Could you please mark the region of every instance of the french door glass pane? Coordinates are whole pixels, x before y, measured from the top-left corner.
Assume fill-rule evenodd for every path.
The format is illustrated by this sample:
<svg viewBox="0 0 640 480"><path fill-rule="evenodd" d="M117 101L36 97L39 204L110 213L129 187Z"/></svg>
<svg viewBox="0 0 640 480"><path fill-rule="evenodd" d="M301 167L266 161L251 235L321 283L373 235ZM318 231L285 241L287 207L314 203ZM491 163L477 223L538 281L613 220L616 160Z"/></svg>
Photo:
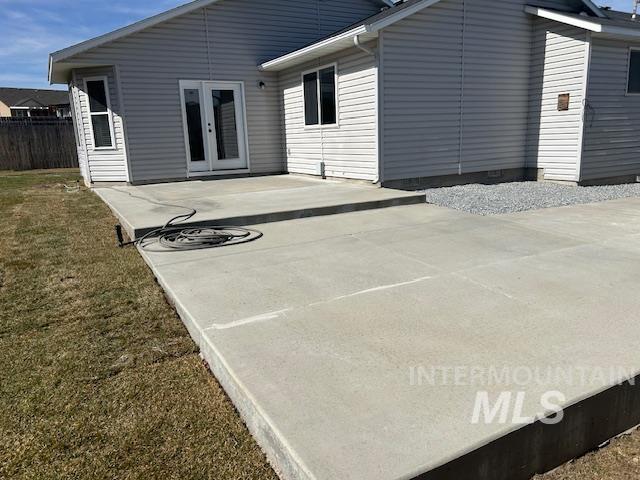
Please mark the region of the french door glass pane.
<svg viewBox="0 0 640 480"><path fill-rule="evenodd" d="M185 89L184 92L186 117L191 158L191 162L201 162L206 160L205 156L203 132L199 89Z"/></svg>
<svg viewBox="0 0 640 480"><path fill-rule="evenodd" d="M236 106L234 90L214 90L212 92L213 107L217 146L218 160L233 159L239 158L238 132L237 128L236 111Z"/></svg>
<svg viewBox="0 0 640 480"><path fill-rule="evenodd" d="M113 147L110 128L108 114L92 114L91 118L93 130L93 134L95 143L94 148L108 147Z"/></svg>

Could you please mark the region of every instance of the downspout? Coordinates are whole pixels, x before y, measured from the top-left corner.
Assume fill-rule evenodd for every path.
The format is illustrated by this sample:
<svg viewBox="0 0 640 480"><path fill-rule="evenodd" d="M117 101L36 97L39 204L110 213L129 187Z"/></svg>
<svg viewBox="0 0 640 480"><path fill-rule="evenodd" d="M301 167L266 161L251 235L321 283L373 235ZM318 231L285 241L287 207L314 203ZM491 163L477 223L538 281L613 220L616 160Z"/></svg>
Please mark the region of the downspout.
<svg viewBox="0 0 640 480"><path fill-rule="evenodd" d="M354 46L362 51L366 54L373 57L376 61L376 89L380 88L379 87L377 77L379 73L379 66L377 60L377 55L375 51L370 48L365 46L361 43L359 35L355 35L353 40ZM378 166L378 174L372 183L376 184L380 182L380 153L379 138L376 142L376 146ZM380 121L379 114L378 97L378 93L376 90L376 121L379 122Z"/></svg>
<svg viewBox="0 0 640 480"><path fill-rule="evenodd" d="M461 78L460 101L459 138L459 163L458 174L463 175L463 162L464 148L463 144L464 138L464 105L465 83L465 61L466 53L465 49L466 45L465 43L466 37L466 1L462 0L462 20L461 43Z"/></svg>
<svg viewBox="0 0 640 480"><path fill-rule="evenodd" d="M589 125L588 118L590 106L588 100L590 74L592 51L592 37L591 32L587 32L585 40L584 67L581 90L582 98L581 115L578 136L576 167L576 183L581 184L583 177L583 169L582 169L584 150L584 145L586 138L586 130Z"/></svg>

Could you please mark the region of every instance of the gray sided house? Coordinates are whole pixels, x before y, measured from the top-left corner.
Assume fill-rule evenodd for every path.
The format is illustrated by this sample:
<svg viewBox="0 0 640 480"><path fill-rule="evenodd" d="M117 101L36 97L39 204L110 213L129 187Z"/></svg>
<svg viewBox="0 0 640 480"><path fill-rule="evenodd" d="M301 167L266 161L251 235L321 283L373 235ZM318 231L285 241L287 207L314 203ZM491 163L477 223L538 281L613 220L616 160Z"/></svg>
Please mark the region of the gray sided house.
<svg viewBox="0 0 640 480"><path fill-rule="evenodd" d="M411 0L394 4L391 0L199 0L50 55L50 82L70 85L81 169L87 183L106 182L148 183L218 176L293 173L352 179L400 187L531 177L576 183L634 181L640 173L640 25L627 14L599 8L589 0Z"/></svg>

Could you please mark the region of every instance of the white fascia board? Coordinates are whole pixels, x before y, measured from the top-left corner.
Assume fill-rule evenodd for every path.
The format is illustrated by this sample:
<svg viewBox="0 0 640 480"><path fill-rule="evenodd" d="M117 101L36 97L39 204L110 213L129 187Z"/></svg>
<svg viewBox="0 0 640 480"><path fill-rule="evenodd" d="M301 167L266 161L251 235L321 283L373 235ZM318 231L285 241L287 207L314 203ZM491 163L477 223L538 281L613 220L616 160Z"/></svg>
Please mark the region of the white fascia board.
<svg viewBox="0 0 640 480"><path fill-rule="evenodd" d="M66 48L50 54L51 62L58 62L85 51L156 25L163 22L207 6L221 0L196 0L191 2L124 27Z"/></svg>
<svg viewBox="0 0 640 480"><path fill-rule="evenodd" d="M264 63L259 66L260 70L267 71L281 69L282 65L287 64L295 60L300 60L312 53L317 52L333 45L336 43L349 38L353 38L366 33L375 34L382 29L439 2L441 0L424 0L387 17L380 20L369 25L361 25L338 35L329 38Z"/></svg>
<svg viewBox="0 0 640 480"><path fill-rule="evenodd" d="M607 25L603 25L595 21L589 19L589 17L579 18L563 14L563 13L530 6L526 6L525 11L530 14L543 18L555 21L587 30L593 32L599 36L619 37L630 38L640 38L640 29L636 29Z"/></svg>
<svg viewBox="0 0 640 480"><path fill-rule="evenodd" d="M301 49L261 64L259 68L264 71L275 70L282 65L306 56L313 52L323 49L343 40L357 36L368 32L369 31L366 25L361 25L336 36L334 36Z"/></svg>
<svg viewBox="0 0 640 480"><path fill-rule="evenodd" d="M596 22L589 20L589 17L579 18L569 16L557 11L547 10L542 8L530 6L525 6L525 12L543 18L574 26L583 29L595 32L600 32L602 29L602 25Z"/></svg>

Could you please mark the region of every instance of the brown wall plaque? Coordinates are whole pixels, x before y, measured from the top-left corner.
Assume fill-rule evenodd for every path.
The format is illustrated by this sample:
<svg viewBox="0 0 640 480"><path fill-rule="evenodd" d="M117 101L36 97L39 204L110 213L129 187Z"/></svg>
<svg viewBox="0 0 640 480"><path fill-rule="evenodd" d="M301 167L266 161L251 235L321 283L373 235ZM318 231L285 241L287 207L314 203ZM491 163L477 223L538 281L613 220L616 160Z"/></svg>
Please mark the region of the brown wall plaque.
<svg viewBox="0 0 640 480"><path fill-rule="evenodd" d="M557 106L558 111L565 111L569 110L570 96L569 92L565 94L560 94L558 97L558 108Z"/></svg>

